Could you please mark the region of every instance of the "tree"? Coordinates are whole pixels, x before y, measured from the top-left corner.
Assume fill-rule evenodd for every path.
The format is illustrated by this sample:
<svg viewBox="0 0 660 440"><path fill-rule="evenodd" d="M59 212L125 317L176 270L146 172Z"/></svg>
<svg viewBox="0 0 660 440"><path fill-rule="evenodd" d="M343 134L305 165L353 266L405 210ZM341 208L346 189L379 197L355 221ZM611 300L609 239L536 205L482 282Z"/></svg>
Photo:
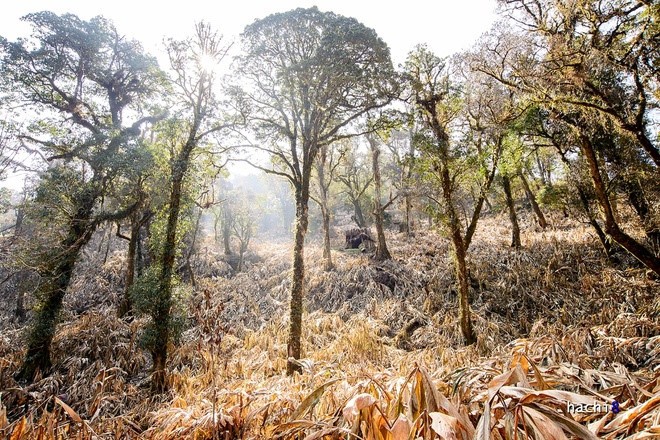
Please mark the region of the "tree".
<svg viewBox="0 0 660 440"><path fill-rule="evenodd" d="M511 186L511 177L505 173L500 176L503 188L511 226L512 239L511 246L512 247L517 249L521 247L520 230L515 209L515 202L513 198Z"/></svg>
<svg viewBox="0 0 660 440"><path fill-rule="evenodd" d="M422 152L419 164L423 178L431 183L431 189L426 195L438 205L434 212L441 221L452 244L455 272L458 288L460 329L466 343L471 344L477 340L472 329L469 304L467 254L488 191L493 181L509 126L519 113L518 104L503 89L483 75L475 74L461 80L460 76L452 72L447 61L437 57L422 45L410 54L406 63L408 83L416 113L415 141ZM459 211L466 211L466 223L464 233ZM467 192L472 185L477 187L471 192L477 194L470 203ZM465 65L461 65L458 72L469 72ZM464 63L458 57L455 63Z"/></svg>
<svg viewBox="0 0 660 440"><path fill-rule="evenodd" d="M224 58L228 49L223 43L222 38L206 24L200 23L196 25L194 37L179 41L171 41L167 47L172 73L170 83L173 90L172 107L175 115L167 121L161 134L165 143L170 147L170 184L164 237L158 263L159 279L152 315L152 321L154 337L151 349L153 364L152 389L157 392L166 390L166 368L168 343L171 338L170 322L172 303L172 287L178 240L177 231L185 188L184 183L195 157L194 153L213 135L227 128L233 124L224 121L218 113L219 105L214 88L215 72L211 69Z"/></svg>
<svg viewBox="0 0 660 440"><path fill-rule="evenodd" d="M625 163L626 172L619 175L624 184L621 188L626 191L651 240L658 227L651 212L641 202L651 194L657 193L658 153L652 134L650 110L657 107L657 26L653 25L652 12L644 2L615 1L601 7L599 2L589 1L579 2L569 9L556 0L526 2L514 0L507 2L515 21L525 23L520 33L505 30L495 33L487 45L492 57L477 68L523 96L534 106L538 106L543 119L551 125L564 126L569 135L563 137L577 145L583 169L590 177L603 217L603 232L656 274L660 269L660 261L649 248L623 230L616 219L616 208L612 202L616 193L610 190L607 161L620 167ZM533 48L540 45L549 49L535 53ZM571 146L564 143L559 148L566 152ZM637 185L634 180L645 181L648 185ZM600 164L599 156L607 160ZM595 229L598 222L591 222Z"/></svg>
<svg viewBox="0 0 660 440"><path fill-rule="evenodd" d="M392 156L392 162L390 167L393 173L392 179L393 183L402 202L404 214L403 224L401 226L400 232L405 232L408 236L412 235L414 226L413 205L413 201L418 195L416 188L418 181L418 176L414 174L415 162L417 155L415 143L413 140L414 131L411 124L406 131L393 130L389 140L386 144Z"/></svg>
<svg viewBox="0 0 660 440"><path fill-rule="evenodd" d="M313 198L319 206L321 211L323 230L323 247L324 269L326 271L332 270L334 266L332 259L330 241L330 188L335 176L337 168L341 162L344 150L339 150L333 145L323 145L319 150L319 154L315 165L317 181L316 189L317 194Z"/></svg>
<svg viewBox="0 0 660 440"><path fill-rule="evenodd" d="M569 8L562 0L501 0L511 17L537 42L548 48L534 79L526 78L511 83L525 88L548 103L572 110L577 109L608 120L634 140L655 166L656 173L660 171L660 150L652 134L653 119L650 114L658 104L658 75L660 71L660 27L658 23L658 8L652 2L633 0L615 0L604 3L596 0L585 0L572 3Z"/></svg>
<svg viewBox="0 0 660 440"><path fill-rule="evenodd" d="M344 138L359 134L349 131L352 124L368 113L384 106L391 101L395 87L393 81L394 73L388 48L375 32L353 19L328 12L321 12L316 7L308 9L299 8L285 13L273 14L246 27L242 35L243 53L237 60L236 76L244 83L235 87L237 101L250 107L249 121L261 144L257 148L269 154L272 161L271 168L253 164L263 170L287 178L293 187L296 206L288 347L287 373L301 370L295 359L300 359L304 284L304 241L308 225L308 207L312 169L321 148Z"/></svg>
<svg viewBox="0 0 660 440"><path fill-rule="evenodd" d="M244 193L235 195L232 201L232 206L231 210L232 214L232 233L238 241L238 250L239 258L236 271L241 272L244 266L244 257L255 231L256 218L259 207L255 195L251 193L247 194Z"/></svg>
<svg viewBox="0 0 660 440"><path fill-rule="evenodd" d="M352 217L359 228L364 228L368 225L364 215L363 206L366 192L370 186L373 180L373 175L369 172L365 158L353 149L348 148L342 158L340 168L335 178L346 188L343 192L347 198L353 209L354 213Z"/></svg>
<svg viewBox="0 0 660 440"><path fill-rule="evenodd" d="M43 212L58 229L51 236L51 245L42 247L37 269L42 279L38 292L39 304L29 337L27 354L17 377L31 381L39 370L44 374L50 367L50 345L66 291L80 250L87 244L99 224L125 217L135 209L135 201L129 198L113 212L107 211L102 201L107 191L120 176L123 169L131 164L140 147L137 141L142 126L157 119L151 115L139 116L145 100L154 90L159 78L156 61L143 53L140 44L121 36L110 22L99 17L84 21L71 14L59 16L50 12L40 12L23 17L35 28L32 39L14 42L0 41L2 53L1 74L11 85L9 92L13 98L40 113L40 120L19 136L24 142L39 147L50 163L50 168L41 175L37 199L44 202ZM138 115L132 124L125 124L125 115Z"/></svg>
<svg viewBox="0 0 660 440"><path fill-rule="evenodd" d="M374 207L373 211L377 234L376 250L374 256L375 261L384 261L392 258L387 246L384 231L384 210L395 200L391 198L384 206L382 203L382 190L380 166L379 161L381 150L375 134L370 133L366 135L370 147L372 158L372 166L374 186Z"/></svg>

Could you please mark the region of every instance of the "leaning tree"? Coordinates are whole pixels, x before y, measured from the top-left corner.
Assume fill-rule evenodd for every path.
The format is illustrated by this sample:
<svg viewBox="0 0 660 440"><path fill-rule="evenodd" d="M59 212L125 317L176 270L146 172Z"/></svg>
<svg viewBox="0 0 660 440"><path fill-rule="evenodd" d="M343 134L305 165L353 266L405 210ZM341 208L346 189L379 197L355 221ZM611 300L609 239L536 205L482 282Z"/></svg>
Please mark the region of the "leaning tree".
<svg viewBox="0 0 660 440"><path fill-rule="evenodd" d="M243 53L237 60L235 74L242 82L236 86L236 98L250 110L249 120L259 143L256 148L269 154L272 160L271 166L254 165L263 170L286 178L293 187L296 205L295 242L293 256L287 372L291 374L301 367L294 361L301 356L301 328L304 282L303 246L308 224L308 203L310 196L310 181L314 164L320 149L340 139L361 134L351 130L351 126L363 116L388 104L393 98L395 89L393 68L388 47L372 29L366 27L354 19L328 12L321 12L315 7L307 9L300 8L284 13L273 14L246 27L242 35Z"/></svg>
<svg viewBox="0 0 660 440"><path fill-rule="evenodd" d="M139 44L120 35L110 22L100 17L85 21L69 14L59 16L51 12L39 12L23 17L35 29L31 38L14 42L0 39L0 74L14 103L30 110L23 114L34 116L34 121L19 135L22 142L41 152L48 162L48 169L42 173L36 199L40 204L44 221L43 229L48 231L49 244L40 246L38 255L33 255L37 272L41 277L37 294L39 302L29 337L28 350L18 377L31 381L38 371L45 372L51 367L50 348L59 312L80 251L88 243L97 227L104 222L117 220L130 214L137 204L130 198L111 211L103 206L109 189L119 181L125 168L136 164L141 149L138 140L142 125L157 119L142 112L144 101L152 92L159 77L156 61L145 54Z"/></svg>

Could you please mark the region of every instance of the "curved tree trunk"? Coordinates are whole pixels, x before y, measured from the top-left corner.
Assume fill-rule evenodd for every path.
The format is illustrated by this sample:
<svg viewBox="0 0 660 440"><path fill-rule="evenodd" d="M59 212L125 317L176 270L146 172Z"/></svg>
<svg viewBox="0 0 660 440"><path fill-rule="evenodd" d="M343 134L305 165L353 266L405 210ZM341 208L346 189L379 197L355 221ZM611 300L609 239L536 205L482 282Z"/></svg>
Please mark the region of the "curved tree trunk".
<svg viewBox="0 0 660 440"><path fill-rule="evenodd" d="M506 198L510 222L511 223L512 239L511 246L517 249L521 247L520 230L515 209L515 204L512 195L511 187L510 182L510 178L506 175L502 175L502 183Z"/></svg>
<svg viewBox="0 0 660 440"><path fill-rule="evenodd" d="M374 179L374 211L375 223L377 234L377 245L374 259L378 261L384 261L392 258L387 247L384 231L383 218L383 208L381 202L381 181L379 161L380 150L374 138L368 135L367 138L371 147L372 157L372 164Z"/></svg>
<svg viewBox="0 0 660 440"><path fill-rule="evenodd" d="M660 275L660 259L638 242L620 229L615 217L605 184L600 173L598 161L592 145L589 139L584 136L581 140L581 149L588 163L595 191L605 218L605 231L609 236L643 264L657 274Z"/></svg>
<svg viewBox="0 0 660 440"><path fill-rule="evenodd" d="M65 294L69 284L79 252L90 240L96 227L95 223L91 221L93 211L97 197L93 194L82 194L79 200L79 206L74 217L70 222L68 234L57 249L59 252L40 273L44 281L40 289L42 301L36 308L35 319L28 338L28 349L21 368L17 374L18 380L32 381L38 372L45 373L51 368L50 347L55 331Z"/></svg>
<svg viewBox="0 0 660 440"><path fill-rule="evenodd" d="M448 217L453 251L455 260L454 262L456 278L458 286L459 312L459 322L464 341L466 345L470 345L476 342L476 336L472 327L471 318L471 313L469 303L469 288L466 255L467 253L461 230L460 220L453 203L453 194L451 180L447 164L442 164L439 169L440 173L443 196L446 206Z"/></svg>
<svg viewBox="0 0 660 440"><path fill-rule="evenodd" d="M519 176L523 185L524 190L528 199L537 218L540 227L544 229L547 227L547 222L543 213L540 208L534 195L523 172L519 172Z"/></svg>

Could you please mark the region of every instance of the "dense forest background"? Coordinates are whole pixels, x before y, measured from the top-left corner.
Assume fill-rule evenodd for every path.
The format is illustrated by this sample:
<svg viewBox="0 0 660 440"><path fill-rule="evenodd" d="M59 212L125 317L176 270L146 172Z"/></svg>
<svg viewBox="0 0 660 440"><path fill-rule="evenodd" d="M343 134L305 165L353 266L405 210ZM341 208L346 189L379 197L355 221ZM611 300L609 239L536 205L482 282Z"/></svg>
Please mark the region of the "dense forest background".
<svg viewBox="0 0 660 440"><path fill-rule="evenodd" d="M258 438L469 439L648 439L660 437L660 110L660 4L642 0L501 0L501 20L466 51L442 58L423 45L413 47L404 64L394 67L387 44L358 20L310 7L274 14L249 23L234 46L207 23L197 23L188 39L165 41L165 65L102 16L87 20L45 11L25 16L33 35L13 42L0 36L0 175L11 184L0 193L0 433L11 439L107 438L208 439Z"/></svg>

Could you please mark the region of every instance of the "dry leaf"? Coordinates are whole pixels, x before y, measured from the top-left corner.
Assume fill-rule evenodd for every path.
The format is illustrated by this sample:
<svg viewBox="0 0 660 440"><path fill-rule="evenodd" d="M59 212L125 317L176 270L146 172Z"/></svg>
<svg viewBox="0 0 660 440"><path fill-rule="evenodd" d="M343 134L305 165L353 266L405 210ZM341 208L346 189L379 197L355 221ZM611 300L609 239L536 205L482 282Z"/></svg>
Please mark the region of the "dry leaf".
<svg viewBox="0 0 660 440"><path fill-rule="evenodd" d="M432 412L428 414L432 420L431 429L439 435L446 440L457 440L458 429L458 420L451 416L442 413L436 412Z"/></svg>
<svg viewBox="0 0 660 440"><path fill-rule="evenodd" d="M371 394L366 393L362 393L355 396L347 403L343 409L343 415L346 420L351 424L352 424L357 420L362 409L372 405L377 401Z"/></svg>

